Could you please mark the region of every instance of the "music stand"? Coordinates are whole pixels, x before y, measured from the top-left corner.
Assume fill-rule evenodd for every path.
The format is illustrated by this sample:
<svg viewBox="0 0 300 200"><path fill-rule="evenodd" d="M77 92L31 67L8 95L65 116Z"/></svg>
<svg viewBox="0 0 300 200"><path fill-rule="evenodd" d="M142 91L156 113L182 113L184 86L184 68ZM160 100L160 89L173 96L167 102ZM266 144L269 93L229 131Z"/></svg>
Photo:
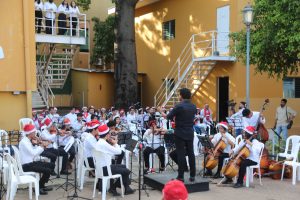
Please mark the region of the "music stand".
<svg viewBox="0 0 300 200"><path fill-rule="evenodd" d="M166 146L168 157L170 154L171 150L174 150L175 148L174 132L174 130L168 130L168 131L164 136L165 148ZM171 165L170 161L173 159L169 159L171 158L169 156L168 161L165 167L170 166L173 171L175 171L173 167L173 160Z"/></svg>
<svg viewBox="0 0 300 200"><path fill-rule="evenodd" d="M132 133L130 132L120 132L118 135L118 143L119 145L126 144L128 143L126 142L132 138Z"/></svg>
<svg viewBox="0 0 300 200"><path fill-rule="evenodd" d="M214 147L214 146L207 135L204 136L198 135L197 136L199 140L199 141L203 147L208 149L209 150L213 149ZM206 158L207 154L208 153L204 152L204 159L203 174L203 178L205 177L206 167L205 169L206 163Z"/></svg>

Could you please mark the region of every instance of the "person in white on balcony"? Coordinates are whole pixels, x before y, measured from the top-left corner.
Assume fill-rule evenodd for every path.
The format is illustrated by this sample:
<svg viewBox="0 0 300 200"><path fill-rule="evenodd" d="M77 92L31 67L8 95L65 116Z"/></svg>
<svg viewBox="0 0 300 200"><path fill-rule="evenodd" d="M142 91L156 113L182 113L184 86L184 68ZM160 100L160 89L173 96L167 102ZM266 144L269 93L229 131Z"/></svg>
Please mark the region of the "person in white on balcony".
<svg viewBox="0 0 300 200"><path fill-rule="evenodd" d="M59 13L58 18L58 35L64 35L67 29L66 30L67 18L67 14L69 14L69 5L67 1L65 0L63 0L61 4L59 6L57 12Z"/></svg>
<svg viewBox="0 0 300 200"><path fill-rule="evenodd" d="M76 34L76 28L78 24L78 18L81 13L80 12L78 6L77 6L75 1L71 1L70 7L69 12L70 10L70 19L72 22L72 36L78 36L80 35Z"/></svg>
<svg viewBox="0 0 300 200"><path fill-rule="evenodd" d="M42 11L44 6L43 7L43 2L40 0L35 0L35 26L36 26L35 28L37 33L41 33L42 21L43 15Z"/></svg>
<svg viewBox="0 0 300 200"><path fill-rule="evenodd" d="M53 1L54 0L50 0L44 4L44 9L46 12L45 16L46 26L46 34L51 34L53 33L53 29L55 25L55 15L57 11L57 7Z"/></svg>

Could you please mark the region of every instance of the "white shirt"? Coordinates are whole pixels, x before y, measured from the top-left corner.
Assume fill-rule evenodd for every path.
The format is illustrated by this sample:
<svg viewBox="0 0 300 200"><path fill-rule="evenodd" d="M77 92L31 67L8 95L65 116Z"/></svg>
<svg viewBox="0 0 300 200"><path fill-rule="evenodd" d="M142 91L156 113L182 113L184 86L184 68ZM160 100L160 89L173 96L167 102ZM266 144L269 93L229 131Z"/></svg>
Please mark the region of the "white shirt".
<svg viewBox="0 0 300 200"><path fill-rule="evenodd" d="M55 19L55 14L57 11L57 5L56 7L55 3L46 2L44 5L44 9L46 12L45 17L51 19Z"/></svg>
<svg viewBox="0 0 300 200"><path fill-rule="evenodd" d="M285 106L282 108L280 105L278 108L277 106L276 112L277 126L286 126L288 125L288 121L287 121L290 116L296 116L297 113L289 107Z"/></svg>
<svg viewBox="0 0 300 200"><path fill-rule="evenodd" d="M24 164L31 163L33 162L35 157L39 156L44 150L43 148L39 146L35 147L33 145L27 136L26 136L24 137L23 137L19 144L19 146L21 162L22 166Z"/></svg>
<svg viewBox="0 0 300 200"><path fill-rule="evenodd" d="M35 2L35 10L38 11L42 11L44 7L42 1L43 0L41 0L39 4L38 4L36 0Z"/></svg>
<svg viewBox="0 0 300 200"><path fill-rule="evenodd" d="M59 142L59 146L66 146L69 141L73 136L68 135L62 136L59 135L58 137L60 138L58 138Z"/></svg>
<svg viewBox="0 0 300 200"><path fill-rule="evenodd" d="M129 113L126 118L127 122L128 123L132 123L132 121L136 121L137 119L135 114L133 114L133 115Z"/></svg>
<svg viewBox="0 0 300 200"><path fill-rule="evenodd" d="M248 144L245 145L249 148L250 153L249 157L247 159L251 160L257 163L259 162L259 158L261 149L263 144L257 140L255 138L252 142L253 145L251 146ZM243 139L239 144L239 145L234 148L233 151L235 155L242 147L243 147L245 143Z"/></svg>
<svg viewBox="0 0 300 200"><path fill-rule="evenodd" d="M67 6L60 4L57 10L58 13L62 13L67 14L69 13L69 8Z"/></svg>
<svg viewBox="0 0 300 200"><path fill-rule="evenodd" d="M123 152L122 151L119 145L117 144L113 146L106 142L104 139L100 138L94 147L96 151L100 151L101 152L105 155L104 159L101 160L101 165L106 166L111 165L112 156L119 155Z"/></svg>
<svg viewBox="0 0 300 200"><path fill-rule="evenodd" d="M243 117L243 120L242 118L244 128L247 128L245 127L250 126L257 127L258 124L257 123L259 122L263 124L265 124L265 117L263 120L260 116L260 113L258 112L253 111L252 113L253 113L252 117L250 118Z"/></svg>
<svg viewBox="0 0 300 200"><path fill-rule="evenodd" d="M231 145L230 145L228 140L229 140L233 143L235 143L235 139L232 135L227 132L226 133L226 138L222 138L222 134L220 133L215 134L211 142L215 145L217 144L220 139L221 139L226 143L226 147L223 152L225 153L229 153L231 150Z"/></svg>
<svg viewBox="0 0 300 200"><path fill-rule="evenodd" d="M64 117L67 118L71 121L71 124L75 122L77 119L77 115L74 113L75 114L69 113Z"/></svg>
<svg viewBox="0 0 300 200"><path fill-rule="evenodd" d="M83 126L84 128L85 124L83 121L80 121L76 120L76 121L71 124L71 125L74 130L78 132L79 131L83 131Z"/></svg>
<svg viewBox="0 0 300 200"><path fill-rule="evenodd" d="M146 132L145 132L143 137L146 141L146 146L153 148L151 149L156 149L160 147L162 143L161 137L163 137L159 134L153 134L151 129L147 129Z"/></svg>
<svg viewBox="0 0 300 200"><path fill-rule="evenodd" d="M42 129L42 131L40 137L44 140L48 140L54 143L55 141L56 143L56 134L50 134L50 133L47 128L46 128ZM53 144L50 144L46 147L49 148L53 148Z"/></svg>
<svg viewBox="0 0 300 200"><path fill-rule="evenodd" d="M97 145L97 141L95 137L95 136L90 133L89 132L85 138L84 142L84 146L85 152L84 150L85 155L84 156L88 158L91 157L92 157L92 151L95 147L96 143Z"/></svg>
<svg viewBox="0 0 300 200"><path fill-rule="evenodd" d="M70 6L69 9L70 17L77 17L81 14L80 13L78 6L77 6L74 8Z"/></svg>
<svg viewBox="0 0 300 200"><path fill-rule="evenodd" d="M232 115L231 114L231 118L242 118L243 117L242 113L245 108L241 108L243 109L239 109L239 111Z"/></svg>

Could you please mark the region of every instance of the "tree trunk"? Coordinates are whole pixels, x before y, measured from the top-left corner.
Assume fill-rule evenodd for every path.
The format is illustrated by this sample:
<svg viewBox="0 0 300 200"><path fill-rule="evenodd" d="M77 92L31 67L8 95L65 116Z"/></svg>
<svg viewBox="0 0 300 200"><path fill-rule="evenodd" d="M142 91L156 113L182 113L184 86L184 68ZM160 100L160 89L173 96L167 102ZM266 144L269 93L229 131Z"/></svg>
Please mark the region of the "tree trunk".
<svg viewBox="0 0 300 200"><path fill-rule="evenodd" d="M118 108L127 108L131 105L135 104L137 100L137 61L136 57L135 34L135 26L134 22L135 14L135 7L138 1L139 0L116 0L116 24L117 28L116 39L117 47L116 51L115 70L115 106Z"/></svg>

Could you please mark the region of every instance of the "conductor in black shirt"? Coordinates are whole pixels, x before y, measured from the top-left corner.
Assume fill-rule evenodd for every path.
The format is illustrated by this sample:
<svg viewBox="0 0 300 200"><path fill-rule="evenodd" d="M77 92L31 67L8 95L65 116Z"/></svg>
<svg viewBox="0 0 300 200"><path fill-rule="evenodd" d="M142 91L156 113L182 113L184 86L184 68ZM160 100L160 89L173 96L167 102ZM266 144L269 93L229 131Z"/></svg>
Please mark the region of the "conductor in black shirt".
<svg viewBox="0 0 300 200"><path fill-rule="evenodd" d="M185 158L185 151L182 150L185 148L189 159L190 172L190 176L189 181L194 182L195 180L196 169L195 162L195 157L193 149L193 144L194 132L193 127L194 121L194 117L196 113L196 106L191 103L191 94L190 90L186 88L182 88L179 92L179 96L180 102L170 111L168 115L167 115L162 112L160 107L159 111L163 117L165 117L170 120L173 120L175 117L175 132L174 130L175 138L175 142L176 150L178 161L178 174L177 179L184 182Z"/></svg>

